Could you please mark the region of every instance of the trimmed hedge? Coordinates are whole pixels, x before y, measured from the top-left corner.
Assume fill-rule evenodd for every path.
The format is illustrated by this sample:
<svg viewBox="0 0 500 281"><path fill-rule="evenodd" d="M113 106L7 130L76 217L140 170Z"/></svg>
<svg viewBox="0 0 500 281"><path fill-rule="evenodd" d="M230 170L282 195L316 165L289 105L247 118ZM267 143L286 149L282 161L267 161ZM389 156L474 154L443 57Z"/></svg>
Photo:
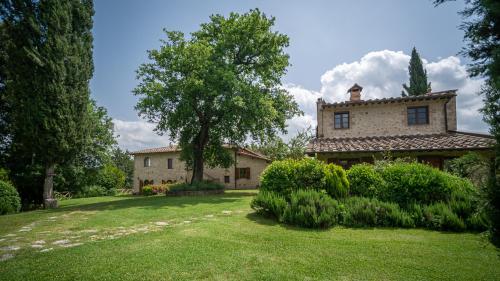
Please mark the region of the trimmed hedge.
<svg viewBox="0 0 500 281"><path fill-rule="evenodd" d="M344 170L339 166L331 164L328 165L321 161L308 157L298 160L289 159L280 161L275 161L264 170L261 176L260 189L265 191L274 192L288 199L290 198L292 192L306 189L319 191L326 190L333 198L340 198L348 195L349 184Z"/></svg>
<svg viewBox="0 0 500 281"><path fill-rule="evenodd" d="M0 215L19 212L21 206L21 202L20 197L17 191L13 185L9 182L0 180Z"/></svg>
<svg viewBox="0 0 500 281"><path fill-rule="evenodd" d="M364 163L353 165L347 172L347 176L350 186L350 195L354 196L371 197L369 198L377 197L384 184L384 181L381 175L375 171L374 166L369 164Z"/></svg>

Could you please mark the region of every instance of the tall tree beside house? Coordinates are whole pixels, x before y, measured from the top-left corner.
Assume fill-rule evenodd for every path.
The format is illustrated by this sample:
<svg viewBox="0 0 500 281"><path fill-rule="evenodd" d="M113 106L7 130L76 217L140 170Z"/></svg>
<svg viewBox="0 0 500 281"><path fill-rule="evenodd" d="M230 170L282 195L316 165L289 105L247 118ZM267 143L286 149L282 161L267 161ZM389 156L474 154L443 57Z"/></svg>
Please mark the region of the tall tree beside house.
<svg viewBox="0 0 500 281"><path fill-rule="evenodd" d="M150 62L141 65L138 70L139 84L133 92L141 98L136 107L140 115L156 123L156 131L161 134L168 133L172 139L177 140L182 150L181 157L193 171L192 182L203 180L204 165L228 167L233 160L231 153L223 147L224 142L240 146L249 138L260 141L274 136L279 132L286 132L286 120L301 113L296 102L281 86L281 79L289 65L289 57L283 50L289 43L288 37L273 30L275 20L256 9L244 14L232 13L227 17L220 15L212 15L208 23L201 24L200 29L187 38L180 32L165 31L167 36L160 49L149 51Z"/></svg>
<svg viewBox="0 0 500 281"><path fill-rule="evenodd" d="M423 66L422 61L415 47L412 50L411 57L408 68L410 80L409 81L409 86L403 84L404 91L402 91L402 96L417 96L422 95L426 93L430 90L431 84L427 80L427 73Z"/></svg>
<svg viewBox="0 0 500 281"><path fill-rule="evenodd" d="M485 105L482 111L484 115L484 119L490 126L490 132L496 138L495 156L491 164L491 174L487 189L487 200L491 225L490 233L492 242L498 247L500 247L500 3L496 0L465 0L466 5L465 9L461 11L464 21L460 28L465 32L464 37L467 45L462 49L462 54L468 56L472 61L468 68L470 76L485 76L487 80L481 92ZM434 3L438 6L448 0L435 0Z"/></svg>
<svg viewBox="0 0 500 281"><path fill-rule="evenodd" d="M5 67L7 59L7 50L8 38L5 33L4 24L0 23L0 165L3 165L5 160L5 153L9 143L9 123L10 125L9 118L10 107L7 101L5 86L7 80Z"/></svg>
<svg viewBox="0 0 500 281"><path fill-rule="evenodd" d="M88 136L87 109L89 98L89 83L93 72L92 49L93 2L89 0L46 0L42 1L28 0L0 0L0 15L10 41L6 71L9 78L6 85L7 98L10 106L18 110L12 110L12 142L10 154L14 162L20 154L43 166L43 198L46 208L55 203L52 194L55 165L67 162L75 157L85 143Z"/></svg>

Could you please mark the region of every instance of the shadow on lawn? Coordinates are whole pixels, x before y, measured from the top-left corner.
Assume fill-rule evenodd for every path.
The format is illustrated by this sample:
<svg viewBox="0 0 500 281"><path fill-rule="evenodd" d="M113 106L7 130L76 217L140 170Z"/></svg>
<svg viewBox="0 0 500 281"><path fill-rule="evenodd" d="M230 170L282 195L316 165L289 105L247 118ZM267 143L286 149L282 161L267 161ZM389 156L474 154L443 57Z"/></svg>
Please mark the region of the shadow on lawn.
<svg viewBox="0 0 500 281"><path fill-rule="evenodd" d="M148 197L140 196L126 196L121 199L110 201L90 203L86 204L84 203L64 206L50 211L56 213L70 211L88 211L111 210L131 208L158 209L168 207L187 207L202 204L219 204L230 203L242 200L243 197L247 197L251 195L255 195L255 193L243 192L228 193L221 195L197 196L170 197L164 196L152 196Z"/></svg>

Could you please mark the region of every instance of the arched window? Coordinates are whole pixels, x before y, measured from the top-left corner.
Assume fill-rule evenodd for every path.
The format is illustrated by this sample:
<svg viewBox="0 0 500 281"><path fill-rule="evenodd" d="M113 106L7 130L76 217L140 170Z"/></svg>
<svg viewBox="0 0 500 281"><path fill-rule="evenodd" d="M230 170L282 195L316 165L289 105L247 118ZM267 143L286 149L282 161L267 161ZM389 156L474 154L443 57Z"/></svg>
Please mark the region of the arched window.
<svg viewBox="0 0 500 281"><path fill-rule="evenodd" d="M151 161L150 157L145 157L144 160L144 167L150 167L151 165Z"/></svg>

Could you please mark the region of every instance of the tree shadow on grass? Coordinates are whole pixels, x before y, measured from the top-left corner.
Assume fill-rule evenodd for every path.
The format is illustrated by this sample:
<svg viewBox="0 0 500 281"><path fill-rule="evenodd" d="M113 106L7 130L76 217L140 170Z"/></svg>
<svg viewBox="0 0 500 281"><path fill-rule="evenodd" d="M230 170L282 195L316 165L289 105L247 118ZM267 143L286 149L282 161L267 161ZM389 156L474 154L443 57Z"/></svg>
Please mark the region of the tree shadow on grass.
<svg viewBox="0 0 500 281"><path fill-rule="evenodd" d="M131 208L154 209L173 207L188 207L200 204L221 204L230 203L242 200L243 197L247 197L250 195L256 195L253 193L237 192L239 193L227 193L220 195L196 196L169 197L164 195L160 196L125 196L121 199L109 201L89 203L82 202L61 207L57 209L50 210L49 212L54 213L73 211L89 211L112 210Z"/></svg>

